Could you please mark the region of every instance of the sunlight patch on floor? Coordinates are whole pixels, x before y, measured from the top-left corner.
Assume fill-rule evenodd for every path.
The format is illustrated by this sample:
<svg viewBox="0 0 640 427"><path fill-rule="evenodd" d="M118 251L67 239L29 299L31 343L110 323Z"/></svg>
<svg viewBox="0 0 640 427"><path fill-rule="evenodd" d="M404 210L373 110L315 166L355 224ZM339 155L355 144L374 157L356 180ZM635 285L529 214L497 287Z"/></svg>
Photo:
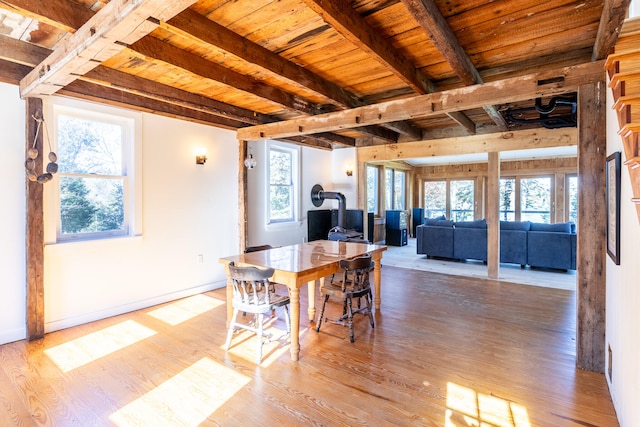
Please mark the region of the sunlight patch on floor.
<svg viewBox="0 0 640 427"><path fill-rule="evenodd" d="M531 423L526 408L513 402L493 396L476 392L472 389L449 382L447 386L447 408L445 418L445 427L471 426L530 427Z"/></svg>
<svg viewBox="0 0 640 427"><path fill-rule="evenodd" d="M264 327L265 333L273 334L270 341L263 344L262 349L262 360L260 365L264 367L269 366L285 353L289 352L290 348L290 336L284 327L281 328L274 326L276 318L265 319ZM256 363L257 343L258 338L256 334L247 330L242 329L234 333L228 353L244 359L249 362ZM300 328L300 341L308 330Z"/></svg>
<svg viewBox="0 0 640 427"><path fill-rule="evenodd" d="M186 369L111 415L110 420L118 426L198 426L211 416L214 412L248 383L250 378L218 363L208 358L203 358Z"/></svg>
<svg viewBox="0 0 640 427"><path fill-rule="evenodd" d="M68 372L103 357L129 346L137 342L156 334L156 331L146 327L132 320L128 320L123 322L48 349L43 352L64 372Z"/></svg>
<svg viewBox="0 0 640 427"><path fill-rule="evenodd" d="M149 315L170 325L174 326L184 322L224 304L224 301L201 294L198 294L193 296L176 301L165 305L147 313Z"/></svg>

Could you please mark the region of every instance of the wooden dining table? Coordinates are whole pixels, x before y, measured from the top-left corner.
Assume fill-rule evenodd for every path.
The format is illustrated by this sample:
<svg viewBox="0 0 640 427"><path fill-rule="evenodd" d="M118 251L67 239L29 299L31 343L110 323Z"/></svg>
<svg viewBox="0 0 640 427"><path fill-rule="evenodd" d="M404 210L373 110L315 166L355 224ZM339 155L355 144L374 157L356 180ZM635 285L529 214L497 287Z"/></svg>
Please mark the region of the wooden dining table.
<svg viewBox="0 0 640 427"><path fill-rule="evenodd" d="M340 260L353 258L369 253L374 263L374 305L376 310L380 310L381 299L380 294L381 277L380 270L382 252L386 250L387 246L351 242L318 240L309 242L220 258L219 262L224 264L228 279L229 273L228 265L232 262L239 266L252 266L275 269L272 281L287 286L290 298L290 314L291 318L290 349L291 359L296 362L299 358L300 348L299 342L300 320L300 288L308 283L308 315L310 321L314 321L316 312L315 305L315 295L316 281L322 282L325 277L341 271L339 264ZM233 314L233 288L229 278L227 284L227 327Z"/></svg>

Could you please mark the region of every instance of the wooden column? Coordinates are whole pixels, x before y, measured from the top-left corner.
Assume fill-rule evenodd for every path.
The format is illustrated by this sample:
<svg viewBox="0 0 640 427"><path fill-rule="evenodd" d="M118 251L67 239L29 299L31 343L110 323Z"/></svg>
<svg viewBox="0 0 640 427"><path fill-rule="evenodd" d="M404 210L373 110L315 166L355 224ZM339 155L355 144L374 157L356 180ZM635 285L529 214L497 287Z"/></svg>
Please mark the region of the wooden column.
<svg viewBox="0 0 640 427"><path fill-rule="evenodd" d="M44 338L44 231L43 208L43 184L27 180L26 185L26 336L28 341ZM36 138L37 124L33 117L43 117L42 100L37 98L26 98L26 144L25 153L29 149L35 146L39 153L36 159L35 171L39 176L43 170L44 160L43 137L44 131L42 127Z"/></svg>
<svg viewBox="0 0 640 427"><path fill-rule="evenodd" d="M555 222L564 222L568 221L568 216L566 212L565 212L567 192L568 190L566 187L566 174L563 172L557 172L555 176L554 191L555 189L554 214Z"/></svg>
<svg viewBox="0 0 640 427"><path fill-rule="evenodd" d="M603 373L605 369L605 352L606 266L606 184L605 167L606 157L605 82L601 82L580 86L578 96L578 130L579 134L578 155L578 171L580 186L578 198L577 269L577 368Z"/></svg>
<svg viewBox="0 0 640 427"><path fill-rule="evenodd" d="M247 180L247 170L244 165L244 161L247 156L247 141L239 140L239 172L238 176L239 184L238 188L239 190L238 198L239 208L239 237L240 253L244 252L247 246L247 241L248 237L247 232L248 211L247 200L247 193L248 189Z"/></svg>
<svg viewBox="0 0 640 427"><path fill-rule="evenodd" d="M486 211L488 246L487 250L488 262L488 277L494 279L499 278L499 254L500 250L499 241L499 191L500 167L499 152L490 152L488 155L488 170L487 189L486 194L487 198Z"/></svg>

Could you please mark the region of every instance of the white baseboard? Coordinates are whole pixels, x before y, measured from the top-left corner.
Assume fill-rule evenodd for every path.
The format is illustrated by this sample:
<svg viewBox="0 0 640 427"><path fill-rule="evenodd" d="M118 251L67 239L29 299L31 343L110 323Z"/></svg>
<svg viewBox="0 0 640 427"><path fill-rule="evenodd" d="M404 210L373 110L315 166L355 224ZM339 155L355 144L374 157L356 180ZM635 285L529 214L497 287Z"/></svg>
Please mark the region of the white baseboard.
<svg viewBox="0 0 640 427"><path fill-rule="evenodd" d="M26 338L26 326L24 327L17 328L9 330L0 331L0 345L16 341L22 340Z"/></svg>
<svg viewBox="0 0 640 427"><path fill-rule="evenodd" d="M226 280L214 282L192 288L181 290L173 293L161 295L146 299L108 308L95 312L87 313L63 319L60 319L45 323L45 333L53 332L59 330L91 322L157 305L216 289L226 286ZM22 337L17 339L24 339L26 332L23 332ZM0 333L0 340L2 335Z"/></svg>

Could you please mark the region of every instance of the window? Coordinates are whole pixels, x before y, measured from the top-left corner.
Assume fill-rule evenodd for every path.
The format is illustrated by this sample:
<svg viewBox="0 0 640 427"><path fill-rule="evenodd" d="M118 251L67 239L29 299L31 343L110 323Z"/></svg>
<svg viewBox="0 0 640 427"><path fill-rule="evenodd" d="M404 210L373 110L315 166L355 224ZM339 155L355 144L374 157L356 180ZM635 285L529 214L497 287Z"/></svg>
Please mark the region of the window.
<svg viewBox="0 0 640 427"><path fill-rule="evenodd" d="M440 181L424 181L424 196L425 218L430 218L442 216L442 215L455 221L474 220L474 180L442 180Z"/></svg>
<svg viewBox="0 0 640 427"><path fill-rule="evenodd" d="M568 214L568 221L571 221L577 224L578 214L578 177L575 175L569 175L567 178L568 197L567 200L568 207L567 205L566 211Z"/></svg>
<svg viewBox="0 0 640 427"><path fill-rule="evenodd" d="M109 114L118 110L98 107L91 108L92 104L65 103L61 102L53 105L53 113L55 129L55 142L59 165L57 185L57 210L59 214L56 237L58 241L84 240L124 236L134 233L133 226L135 215L136 185L134 181L134 157L136 142L136 115L127 114L119 115Z"/></svg>
<svg viewBox="0 0 640 427"><path fill-rule="evenodd" d="M406 173L405 171L390 169L385 169L385 208L388 210L405 210L405 196L406 188L405 184L406 178Z"/></svg>
<svg viewBox="0 0 640 427"><path fill-rule="evenodd" d="M268 223L280 223L296 221L298 214L298 210L297 206L298 202L297 191L299 179L299 148L291 148L271 143L268 146L268 160L269 158L268 179L269 187L268 192L269 196L268 203Z"/></svg>
<svg viewBox="0 0 640 427"><path fill-rule="evenodd" d="M499 201L500 205L500 220L507 221L515 221L516 215L516 180L513 178L500 179L500 197Z"/></svg>
<svg viewBox="0 0 640 427"><path fill-rule="evenodd" d="M550 223L552 215L551 209L552 191L552 179L548 176L540 176L536 177L517 177L501 178L500 183L500 220L522 221L526 220L536 222Z"/></svg>
<svg viewBox="0 0 640 427"><path fill-rule="evenodd" d="M447 216L447 181L426 181L424 184L424 200L425 218L432 218L442 216Z"/></svg>
<svg viewBox="0 0 640 427"><path fill-rule="evenodd" d="M534 177L532 178L523 178L520 180L521 220L527 220L535 222L551 223L551 177Z"/></svg>
<svg viewBox="0 0 640 427"><path fill-rule="evenodd" d="M379 181L378 177L379 173L379 169L374 166L367 166L367 206L368 212L371 212L377 215L379 211L378 206L378 201Z"/></svg>
<svg viewBox="0 0 640 427"><path fill-rule="evenodd" d="M450 195L451 219L455 221L466 221L474 219L474 180L456 180L450 182Z"/></svg>

